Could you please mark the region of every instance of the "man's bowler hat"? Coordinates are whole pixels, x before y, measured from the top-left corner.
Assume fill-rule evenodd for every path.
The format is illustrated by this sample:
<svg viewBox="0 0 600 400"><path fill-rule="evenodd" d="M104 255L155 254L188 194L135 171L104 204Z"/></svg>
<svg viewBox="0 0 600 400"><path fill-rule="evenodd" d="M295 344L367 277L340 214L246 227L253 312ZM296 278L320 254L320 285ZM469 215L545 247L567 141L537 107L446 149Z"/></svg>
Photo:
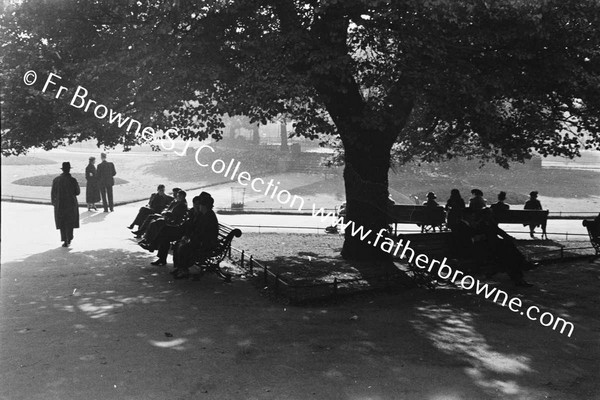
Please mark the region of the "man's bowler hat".
<svg viewBox="0 0 600 400"><path fill-rule="evenodd" d="M61 169L64 171L70 171L71 167L70 162L63 162L62 165Z"/></svg>

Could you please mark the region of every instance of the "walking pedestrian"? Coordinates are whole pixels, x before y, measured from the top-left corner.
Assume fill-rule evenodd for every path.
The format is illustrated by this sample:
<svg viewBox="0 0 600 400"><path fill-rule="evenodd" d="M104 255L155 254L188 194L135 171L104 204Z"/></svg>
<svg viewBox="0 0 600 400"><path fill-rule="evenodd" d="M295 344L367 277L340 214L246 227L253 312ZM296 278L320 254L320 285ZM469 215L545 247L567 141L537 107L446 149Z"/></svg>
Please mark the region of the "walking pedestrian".
<svg viewBox="0 0 600 400"><path fill-rule="evenodd" d="M101 153L101 162L97 168L97 174L99 186L103 204L104 212L114 211L113 197L113 193L114 177L116 174L116 170L114 164L111 162L106 161L107 157L106 153ZM106 200L108 195L108 201Z"/></svg>
<svg viewBox="0 0 600 400"><path fill-rule="evenodd" d="M62 246L67 248L73 239L73 232L74 228L79 228L79 216L77 196L80 194L80 188L76 179L70 175L71 166L69 162L62 162L62 174L53 180L51 192L51 201L54 207L54 214L56 229L60 229Z"/></svg>

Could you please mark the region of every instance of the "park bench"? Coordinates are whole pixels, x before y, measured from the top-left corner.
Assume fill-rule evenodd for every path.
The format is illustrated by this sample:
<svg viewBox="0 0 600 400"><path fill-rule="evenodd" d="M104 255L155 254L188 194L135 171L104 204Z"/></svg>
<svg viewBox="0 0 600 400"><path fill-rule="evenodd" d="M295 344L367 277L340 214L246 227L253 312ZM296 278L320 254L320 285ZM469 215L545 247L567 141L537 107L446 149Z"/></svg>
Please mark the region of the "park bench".
<svg viewBox="0 0 600 400"><path fill-rule="evenodd" d="M194 264L199 267L201 272L200 274L214 272L226 282L231 282L231 274L225 272L221 269L220 264L226 256L230 255L231 244L234 237L240 237L242 234L241 230L221 223L219 223L218 240L218 245L212 250L208 252L198 252L196 256L196 260Z"/></svg>
<svg viewBox="0 0 600 400"><path fill-rule="evenodd" d="M590 241L595 251L595 255L598 256L600 255L600 219L593 220L583 220L582 223L585 228L586 226L590 239Z"/></svg>
<svg viewBox="0 0 600 400"><path fill-rule="evenodd" d="M395 225L394 233L397 234L397 223L414 223L421 227L421 232L423 233L432 231L435 232L435 228L437 228L441 231L446 230L445 225L445 218L446 216L444 208L440 206L434 207L419 205L394 205L389 207L388 212L389 222Z"/></svg>
<svg viewBox="0 0 600 400"><path fill-rule="evenodd" d="M494 211L494 217L498 223L511 224L536 225L540 225L542 230L542 239L547 239L546 227L548 218L549 210L503 210L501 211ZM467 208L465 211L465 216L474 211Z"/></svg>

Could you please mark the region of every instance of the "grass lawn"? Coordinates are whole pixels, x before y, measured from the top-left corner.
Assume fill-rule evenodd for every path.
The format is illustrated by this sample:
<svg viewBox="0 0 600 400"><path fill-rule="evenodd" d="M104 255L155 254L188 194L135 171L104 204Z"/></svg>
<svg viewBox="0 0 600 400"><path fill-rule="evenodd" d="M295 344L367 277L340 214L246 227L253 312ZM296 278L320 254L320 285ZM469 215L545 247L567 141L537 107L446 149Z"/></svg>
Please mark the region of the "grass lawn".
<svg viewBox="0 0 600 400"><path fill-rule="evenodd" d="M57 174L48 174L46 175L41 175L28 177L16 180L12 183L19 185L32 186L51 187L54 178L58 176ZM81 187L86 187L85 173L72 173L71 175L76 179ZM115 185L120 185L130 183L122 178L115 177Z"/></svg>
<svg viewBox="0 0 600 400"><path fill-rule="evenodd" d="M52 160L30 156L13 156L5 157L3 156L1 160L1 165L44 165L57 164L57 162Z"/></svg>

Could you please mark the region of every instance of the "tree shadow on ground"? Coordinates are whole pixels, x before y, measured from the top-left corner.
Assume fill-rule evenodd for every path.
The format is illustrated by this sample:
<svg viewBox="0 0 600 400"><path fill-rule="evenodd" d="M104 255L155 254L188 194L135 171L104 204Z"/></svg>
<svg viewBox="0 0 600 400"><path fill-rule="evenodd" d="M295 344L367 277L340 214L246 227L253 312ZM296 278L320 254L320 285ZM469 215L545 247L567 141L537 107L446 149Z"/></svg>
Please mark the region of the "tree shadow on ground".
<svg viewBox="0 0 600 400"><path fill-rule="evenodd" d="M567 317L583 321L577 341L535 324L477 296L450 288L433 291L407 290L392 295L381 293L350 298L338 304L315 307L283 307L260 297L250 285L240 279L226 285L215 276L206 276L200 281L174 281L165 267L150 266L147 253L110 249L82 252L58 248L2 265L4 355L8 365L7 382L28 382L34 370L37 383L23 390L28 397L90 398L90 389L115 390L115 396L137 398L194 398L206 392L214 398L269 398L302 397L357 399L421 398L426 399L493 398L514 399L554 397L564 399L590 397L598 387L592 373L598 354L597 345L598 318L591 306L570 308ZM549 288L556 293L548 300L542 290L527 292L527 298L553 310L552 305L561 302L585 280L589 264L570 266L571 275L555 268L535 273L537 277L565 281ZM595 298L591 287L584 292L580 302Z"/></svg>

